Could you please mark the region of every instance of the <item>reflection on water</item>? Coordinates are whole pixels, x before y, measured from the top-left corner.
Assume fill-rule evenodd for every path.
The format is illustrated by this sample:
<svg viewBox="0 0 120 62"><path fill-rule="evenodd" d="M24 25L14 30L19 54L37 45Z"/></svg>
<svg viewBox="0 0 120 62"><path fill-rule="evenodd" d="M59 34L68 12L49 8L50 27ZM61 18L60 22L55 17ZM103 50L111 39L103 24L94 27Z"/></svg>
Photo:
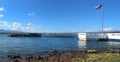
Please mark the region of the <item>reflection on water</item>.
<svg viewBox="0 0 120 62"><path fill-rule="evenodd" d="M82 41L78 41L78 46L79 50L84 50L88 49L86 50L90 49L94 49L100 51L107 51L120 52L120 41L111 41L101 42L93 41L95 42L88 41L86 42Z"/></svg>
<svg viewBox="0 0 120 62"><path fill-rule="evenodd" d="M109 44L109 50L115 52L120 52L120 41L109 41L108 46Z"/></svg>
<svg viewBox="0 0 120 62"><path fill-rule="evenodd" d="M86 48L87 43L83 41L78 41L78 46L79 50L86 50L87 46Z"/></svg>

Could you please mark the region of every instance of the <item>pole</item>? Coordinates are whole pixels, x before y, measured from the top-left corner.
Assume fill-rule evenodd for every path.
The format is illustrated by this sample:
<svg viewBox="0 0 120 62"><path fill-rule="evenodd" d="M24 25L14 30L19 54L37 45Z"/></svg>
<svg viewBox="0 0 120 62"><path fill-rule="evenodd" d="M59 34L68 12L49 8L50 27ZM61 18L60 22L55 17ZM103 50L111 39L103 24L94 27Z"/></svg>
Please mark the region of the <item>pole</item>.
<svg viewBox="0 0 120 62"><path fill-rule="evenodd" d="M102 4L102 32L104 32L104 6Z"/></svg>

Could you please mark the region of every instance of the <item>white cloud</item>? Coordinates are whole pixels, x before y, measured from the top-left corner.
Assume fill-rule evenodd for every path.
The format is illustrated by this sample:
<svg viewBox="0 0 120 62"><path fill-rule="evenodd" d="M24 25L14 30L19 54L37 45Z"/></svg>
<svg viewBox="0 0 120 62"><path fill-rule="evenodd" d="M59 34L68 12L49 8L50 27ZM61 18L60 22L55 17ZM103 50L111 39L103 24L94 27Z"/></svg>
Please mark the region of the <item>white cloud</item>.
<svg viewBox="0 0 120 62"><path fill-rule="evenodd" d="M27 16L35 16L35 12L31 12L27 14L29 15Z"/></svg>
<svg viewBox="0 0 120 62"><path fill-rule="evenodd" d="M109 28L105 28L102 30L106 31L110 31L114 29L110 27Z"/></svg>
<svg viewBox="0 0 120 62"><path fill-rule="evenodd" d="M4 16L3 14L0 14L0 18Z"/></svg>
<svg viewBox="0 0 120 62"><path fill-rule="evenodd" d="M21 23L20 23L15 22L11 24L10 28L13 30L17 30L21 28Z"/></svg>
<svg viewBox="0 0 120 62"><path fill-rule="evenodd" d="M108 28L104 28L104 31L120 31L120 28L114 28L110 27Z"/></svg>
<svg viewBox="0 0 120 62"><path fill-rule="evenodd" d="M0 7L0 11L4 11L6 9L4 7Z"/></svg>
<svg viewBox="0 0 120 62"><path fill-rule="evenodd" d="M9 23L5 21L0 21L0 26L4 26L8 27L9 25Z"/></svg>
<svg viewBox="0 0 120 62"><path fill-rule="evenodd" d="M35 31L40 32L41 28L40 30L40 27L35 25L31 23L27 23L26 25L22 25L21 23L15 22L11 23L11 24L5 21L0 21L0 26L2 26L11 30L26 31L33 32Z"/></svg>
<svg viewBox="0 0 120 62"><path fill-rule="evenodd" d="M32 23L27 23L28 26L32 25Z"/></svg>

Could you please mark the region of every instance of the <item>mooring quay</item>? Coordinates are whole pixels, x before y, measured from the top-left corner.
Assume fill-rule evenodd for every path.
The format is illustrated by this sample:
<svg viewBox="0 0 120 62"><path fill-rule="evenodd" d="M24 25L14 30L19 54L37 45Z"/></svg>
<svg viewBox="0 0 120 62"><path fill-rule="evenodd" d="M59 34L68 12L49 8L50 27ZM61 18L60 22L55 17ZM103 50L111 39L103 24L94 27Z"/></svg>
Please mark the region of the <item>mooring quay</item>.
<svg viewBox="0 0 120 62"><path fill-rule="evenodd" d="M89 41L93 40L98 41L102 41L115 40L120 40L120 32L79 32L78 35L79 40L82 41Z"/></svg>

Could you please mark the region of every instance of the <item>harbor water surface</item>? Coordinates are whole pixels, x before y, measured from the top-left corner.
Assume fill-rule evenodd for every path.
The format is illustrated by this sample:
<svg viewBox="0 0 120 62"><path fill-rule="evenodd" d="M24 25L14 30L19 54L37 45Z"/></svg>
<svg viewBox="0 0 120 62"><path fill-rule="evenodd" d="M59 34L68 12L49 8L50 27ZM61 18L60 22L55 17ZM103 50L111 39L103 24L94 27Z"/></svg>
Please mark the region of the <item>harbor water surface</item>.
<svg viewBox="0 0 120 62"><path fill-rule="evenodd" d="M104 50L119 51L120 51L120 41L105 41L101 42L95 41L89 41L85 42L79 41L77 37L69 38L57 38L53 37L55 38L45 37L8 37L8 35L6 34L0 34L0 56L4 56L4 55L12 53L12 52L17 53L23 54L32 53L30 54L41 52L48 52L56 50L60 51L65 50L81 50L92 49L101 50L99 51Z"/></svg>

